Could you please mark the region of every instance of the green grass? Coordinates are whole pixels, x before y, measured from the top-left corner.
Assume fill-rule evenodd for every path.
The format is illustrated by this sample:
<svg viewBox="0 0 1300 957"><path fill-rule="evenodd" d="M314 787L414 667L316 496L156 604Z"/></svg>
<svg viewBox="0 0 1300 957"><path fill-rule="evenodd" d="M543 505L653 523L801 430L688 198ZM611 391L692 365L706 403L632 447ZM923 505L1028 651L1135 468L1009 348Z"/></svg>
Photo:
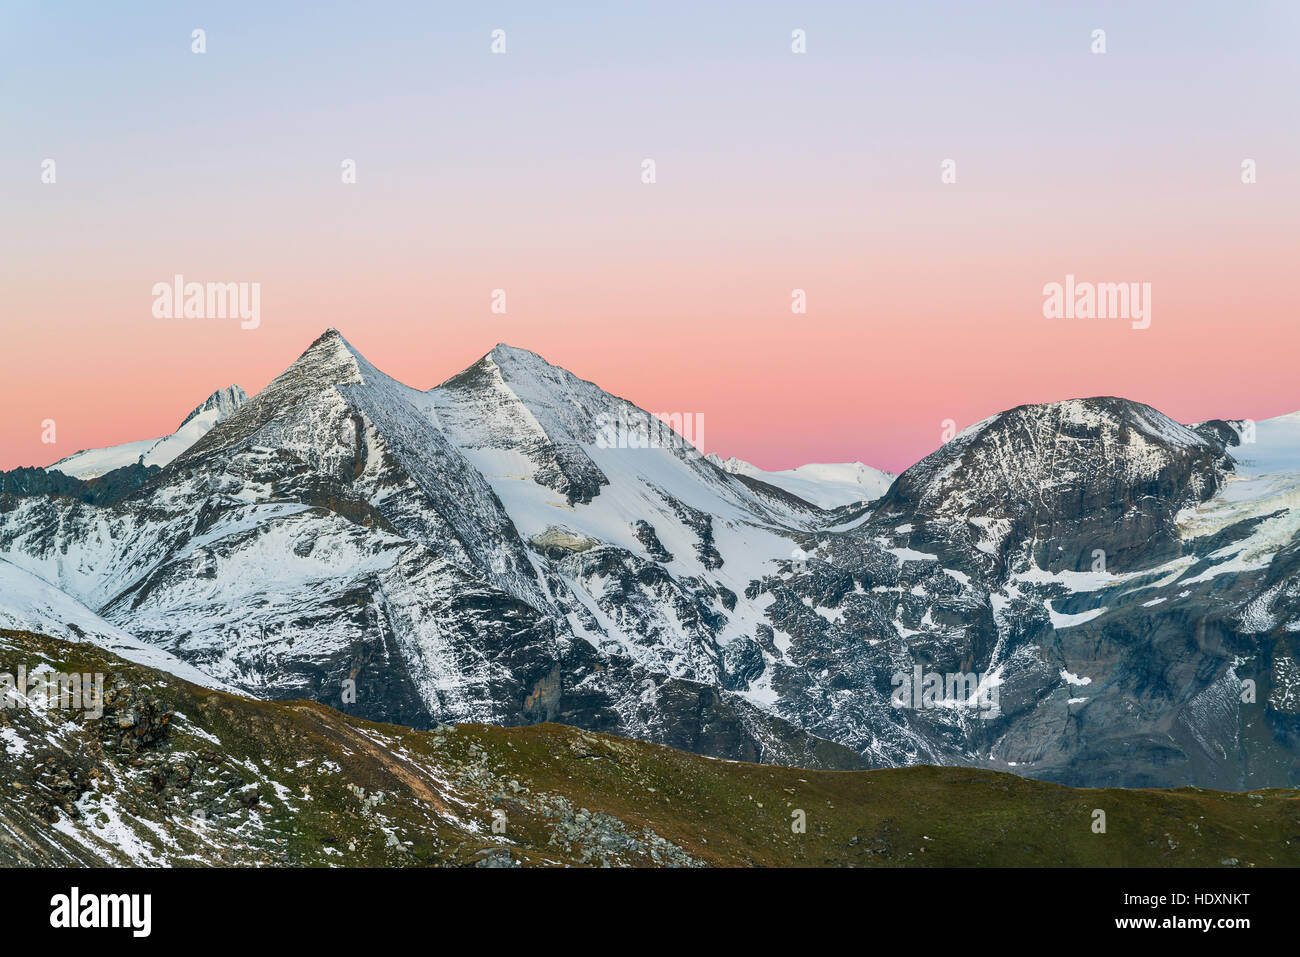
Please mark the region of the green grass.
<svg viewBox="0 0 1300 957"><path fill-rule="evenodd" d="M30 753L0 771L0 819L28 840L0 847L0 864L126 863L89 825L104 803L117 808L163 864L408 866L469 865L487 858L533 865L901 866L1272 866L1300 864L1300 790L1220 793L1192 788L1172 790L1076 789L977 769L924 767L869 771L812 771L714 760L660 746L550 724L513 728L472 725L422 731L355 720L318 703L257 701L212 691L124 662L96 648L24 633L0 632L0 672L48 659L57 670L106 671L133 695L150 696L173 715L164 741L128 755L103 748L96 723L77 720L65 729L67 740L50 746L23 712L0 712L0 721L30 741ZM55 812L83 836L70 839L37 810L49 798L41 781L63 766L85 786L78 799ZM170 767L193 764L189 780L158 786ZM1105 811L1106 833L1094 832L1094 811ZM258 792L251 809L231 795ZM504 833L492 833L494 815L504 815ZM807 824L804 833L793 830L797 811Z"/></svg>

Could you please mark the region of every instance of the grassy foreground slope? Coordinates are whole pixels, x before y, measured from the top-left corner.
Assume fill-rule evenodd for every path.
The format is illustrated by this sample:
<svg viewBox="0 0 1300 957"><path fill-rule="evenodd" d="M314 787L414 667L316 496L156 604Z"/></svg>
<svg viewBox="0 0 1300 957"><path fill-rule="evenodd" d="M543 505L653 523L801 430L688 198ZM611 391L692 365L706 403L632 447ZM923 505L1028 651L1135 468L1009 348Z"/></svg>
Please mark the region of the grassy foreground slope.
<svg viewBox="0 0 1300 957"><path fill-rule="evenodd" d="M317 703L257 701L204 689L90 647L28 633L0 631L0 674L39 668L108 674L104 717L29 707L0 710L0 865L130 864L161 865L509 866L536 865L820 866L925 865L1267 866L1300 864L1300 791L1081 790L974 769L922 767L880 771L820 772L718 761L658 746L553 725L507 728L468 725L425 732L359 721ZM1105 811L1106 833L1094 833L1094 811Z"/></svg>

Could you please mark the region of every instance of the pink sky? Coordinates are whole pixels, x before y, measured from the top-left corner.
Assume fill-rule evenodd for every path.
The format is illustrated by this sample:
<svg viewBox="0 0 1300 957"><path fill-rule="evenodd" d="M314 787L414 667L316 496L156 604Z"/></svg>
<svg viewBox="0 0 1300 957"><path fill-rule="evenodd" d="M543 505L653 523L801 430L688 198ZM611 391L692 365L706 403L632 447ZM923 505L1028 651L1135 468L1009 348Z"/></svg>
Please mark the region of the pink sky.
<svg viewBox="0 0 1300 957"><path fill-rule="evenodd" d="M1295 369L1300 292L1286 278L1299 251L1293 231L1272 224L1173 222L1128 236L1107 235L1105 223L1040 225L997 222L993 197L969 196L956 200L949 223L938 222L938 197L912 198L936 218L886 235L823 237L797 244L729 237L508 250L486 267L474 251L448 252L420 278L321 258L319 279L288 269L227 268L217 276L262 278L262 325L242 331L234 320L157 320L150 313L152 278L9 282L7 343L12 361L0 389L7 414L0 423L0 466L47 464L78 449L167 434L209 392L234 382L253 393L281 371L327 326L335 326L378 367L409 384L426 389L471 363L500 340L530 349L651 411L704 413L705 449L778 469L810 461L862 461L897 472L938 446L943 419L964 426L1015 404L1108 393L1144 401L1185 422L1212 417L1266 417L1300 409ZM1043 283L1063 280L1067 271L1083 280L1152 282L1152 327L1136 331L1124 320L1048 320L1041 315ZM507 289L508 315L489 312L491 289ZM790 290L807 290L809 313L790 314ZM41 445L41 421L57 421L57 447ZM213 275L176 263L191 280Z"/></svg>
<svg viewBox="0 0 1300 957"><path fill-rule="evenodd" d="M730 12L669 4L542 18L527 5L507 5L510 54L494 58L478 13L399 3L383 18L328 4L304 19L291 8L233 2L205 8L209 52L191 53L189 13L90 5L73 17L36 3L9 8L0 43L11 106L0 164L0 468L47 464L81 449L167 434L210 392L236 382L252 394L282 370L326 327L335 326L379 368L415 387L431 387L503 341L530 349L653 412L703 413L706 449L775 469L813 461L860 461L897 472L938 446L945 419L961 427L1016 404L1108 393L1146 402L1183 421L1215 417L1263 418L1300 409L1296 370L1300 347L1300 144L1295 4L1264 3L1179 17L1186 4L999 5L993 14L956 2L882 7L816 3L807 10L808 54L792 56L788 7L760 2ZM261 283L261 327L245 332L235 320L154 319L151 286L179 272L191 280ZM1042 287L1071 273L1083 281L1152 283L1152 327L1135 331L1123 320L1045 320ZM1091 30L1106 26L1111 52L1090 54ZM42 158L58 160L57 184L39 182ZM807 290L808 314L790 314L793 288ZM489 312L494 288L507 290L508 315ZM357 184L340 183L342 158L357 160ZM958 182L940 183L940 161L956 158ZM657 183L639 181L642 158L657 160ZM1240 182L1244 157L1258 161L1258 183ZM45 419L57 422L57 444L41 443Z"/></svg>

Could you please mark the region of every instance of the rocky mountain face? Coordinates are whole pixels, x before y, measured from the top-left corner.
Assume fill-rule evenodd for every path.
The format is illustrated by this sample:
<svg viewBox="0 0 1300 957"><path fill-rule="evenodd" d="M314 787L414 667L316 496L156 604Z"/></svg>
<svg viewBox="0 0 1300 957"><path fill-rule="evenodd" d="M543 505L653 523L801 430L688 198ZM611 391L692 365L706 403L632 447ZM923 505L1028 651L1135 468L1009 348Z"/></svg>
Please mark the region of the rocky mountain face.
<svg viewBox="0 0 1300 957"><path fill-rule="evenodd" d="M100 505L111 504L142 485L160 467L135 464L115 469L90 479L74 478L54 469L22 467L8 471L0 471L0 493L18 496L55 496L70 497L89 504Z"/></svg>
<svg viewBox="0 0 1300 957"><path fill-rule="evenodd" d="M577 608L609 644L624 634L600 624L554 569L573 554L566 546L554 563L513 521L487 479L469 461L438 419L443 397L411 390L378 372L332 330L311 346L290 368L131 496L102 509L58 496L6 496L0 503L0 558L67 595L71 603L103 619L103 636L124 631L221 681L260 697L312 697L365 717L417 726L473 720L506 725L556 719L736 759L831 767L866 766L851 750L813 737L779 716L700 677L716 674L716 647L699 590L626 554L615 560L659 627L673 632L660 648L648 640L643 660L597 648L559 608ZM537 439L531 452L548 467L566 458ZM706 531L712 518L699 509L681 514ZM31 616L9 611L11 623L30 627ZM678 659L703 665L646 666ZM678 635L679 619L693 629Z"/></svg>
<svg viewBox="0 0 1300 957"><path fill-rule="evenodd" d="M1183 508L1211 498L1233 465L1222 444L1180 425L1147 406L1113 397L1019 407L978 423L905 472L885 495L880 512L915 520L914 538L922 547L988 554L992 569L1003 566L1029 542L1032 562L1048 571L1088 568L1094 549L1105 550L1108 567L1139 566L1177 555L1182 541L1174 519Z"/></svg>
<svg viewBox="0 0 1300 957"><path fill-rule="evenodd" d="M331 329L257 396L210 399L213 424L164 465L98 499L53 478L0 481L0 623L159 654L157 667L193 669L199 681L268 699L313 698L356 716L426 728L442 723L521 725L555 721L727 758L812 767L884 767L922 763L984 766L1079 785L1183 785L1247 788L1300 781L1300 584L1300 417L1183 426L1142 404L1104 397L1017 408L973 426L893 481L877 500L843 490L859 473L743 474L709 460L647 413L527 351L501 346L440 386L421 392L388 378Z"/></svg>
<svg viewBox="0 0 1300 957"><path fill-rule="evenodd" d="M1235 788L1295 780L1297 712L1286 711L1298 620L1289 610L1250 617L1266 596L1285 595L1294 575L1297 525L1291 516L1300 438L1300 416L1259 424L1257 442L1233 451L1138 404L1104 397L1016 409L975 425L900 477L874 509L852 522L816 536L805 570L773 585L769 619L789 636L790 661L777 665L773 680L785 708L820 717L804 725L886 763L953 762L1002 766L1037 777L1090 785L1200 785ZM918 669L927 674L974 674L997 688L997 707L891 708L891 677ZM882 733L891 712L906 719Z"/></svg>

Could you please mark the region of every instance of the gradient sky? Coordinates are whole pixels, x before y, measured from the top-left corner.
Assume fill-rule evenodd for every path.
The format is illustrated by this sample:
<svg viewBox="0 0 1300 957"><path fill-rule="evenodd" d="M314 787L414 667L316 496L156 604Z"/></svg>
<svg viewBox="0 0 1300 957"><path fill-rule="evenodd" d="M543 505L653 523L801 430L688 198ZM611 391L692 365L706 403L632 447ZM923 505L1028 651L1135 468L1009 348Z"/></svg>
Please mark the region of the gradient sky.
<svg viewBox="0 0 1300 957"><path fill-rule="evenodd" d="M529 348L651 411L704 413L706 449L779 469L810 461L860 461L897 471L938 446L944 419L962 426L1016 404L1107 393L1145 401L1186 422L1211 417L1265 417L1300 409L1300 127L1300 3L1265 3L903 3L568 4L549 14L539 4L327 3L46 3L6 0L0 14L0 468L47 464L76 450L166 434L208 393L233 382L256 392L331 325L384 371L416 387L431 387L503 341ZM1152 282L1153 323L1044 319L1042 287L1070 273L1082 280ZM191 280L262 283L261 323L153 318L151 287L179 272ZM790 313L791 289L807 290L808 314ZM507 290L508 315L489 311L494 288ZM41 444L42 420L57 421L57 445ZM807 31L808 53L790 52L792 29ZM340 183L342 160L357 161L358 183ZM494 28L506 30L507 54L489 53ZM642 159L657 161L657 183L640 183ZM1258 183L1241 184L1244 158L1257 160ZM190 52L193 28L207 30L207 53ZM957 161L957 183L939 182L943 159ZM1089 53L1095 28L1106 30L1108 53ZM40 183L43 159L57 161L57 183Z"/></svg>

